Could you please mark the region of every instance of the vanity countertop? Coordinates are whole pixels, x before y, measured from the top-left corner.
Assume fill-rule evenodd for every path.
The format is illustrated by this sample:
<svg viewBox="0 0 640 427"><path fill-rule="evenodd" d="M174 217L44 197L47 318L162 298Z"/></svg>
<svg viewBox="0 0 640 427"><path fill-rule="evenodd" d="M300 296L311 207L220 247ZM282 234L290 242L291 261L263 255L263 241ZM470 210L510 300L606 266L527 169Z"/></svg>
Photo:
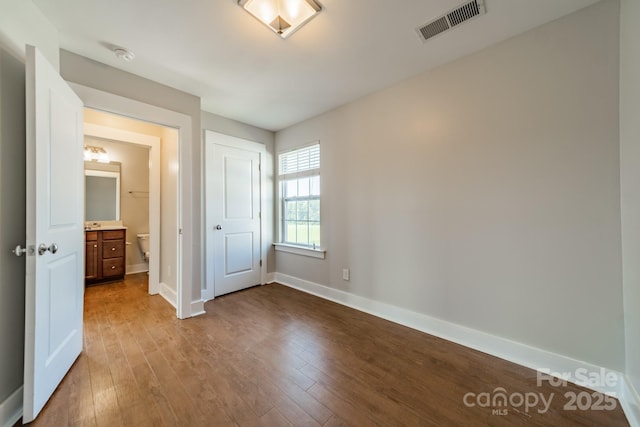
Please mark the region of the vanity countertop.
<svg viewBox="0 0 640 427"><path fill-rule="evenodd" d="M102 230L106 231L119 230L125 230L128 228L127 227L119 225L106 225L104 226L85 227L85 231L98 231Z"/></svg>
<svg viewBox="0 0 640 427"><path fill-rule="evenodd" d="M94 231L107 230L105 231L114 230L125 230L128 228L121 224L107 224L101 223L103 224L97 223L85 223L84 226L84 231Z"/></svg>

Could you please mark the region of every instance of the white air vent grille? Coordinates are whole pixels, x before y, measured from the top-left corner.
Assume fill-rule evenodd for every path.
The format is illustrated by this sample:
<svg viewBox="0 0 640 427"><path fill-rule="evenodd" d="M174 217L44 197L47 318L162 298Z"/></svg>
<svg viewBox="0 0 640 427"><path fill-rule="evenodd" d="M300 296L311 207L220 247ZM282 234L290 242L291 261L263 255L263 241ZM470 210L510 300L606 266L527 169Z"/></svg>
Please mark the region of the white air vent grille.
<svg viewBox="0 0 640 427"><path fill-rule="evenodd" d="M424 42L435 36L478 16L486 13L486 8L484 4L484 0L473 0L473 1L466 3L438 18L418 28L417 31L420 37Z"/></svg>

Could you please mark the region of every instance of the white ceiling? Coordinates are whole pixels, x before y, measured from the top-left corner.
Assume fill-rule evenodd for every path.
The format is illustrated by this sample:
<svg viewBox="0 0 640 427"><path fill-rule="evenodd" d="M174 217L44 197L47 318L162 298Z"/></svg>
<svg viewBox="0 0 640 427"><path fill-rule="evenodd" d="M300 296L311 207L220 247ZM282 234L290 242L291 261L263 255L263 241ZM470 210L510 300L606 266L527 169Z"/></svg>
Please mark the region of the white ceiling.
<svg viewBox="0 0 640 427"><path fill-rule="evenodd" d="M271 130L278 130L515 35L594 3L599 0L486 0L488 13L423 44L414 29L462 4L465 0L320 0L324 9L315 19L284 41L239 7L234 0L32 0L59 30L61 48L201 97L203 110ZM109 50L108 45L124 46L136 53L136 59L129 64L119 59Z"/></svg>

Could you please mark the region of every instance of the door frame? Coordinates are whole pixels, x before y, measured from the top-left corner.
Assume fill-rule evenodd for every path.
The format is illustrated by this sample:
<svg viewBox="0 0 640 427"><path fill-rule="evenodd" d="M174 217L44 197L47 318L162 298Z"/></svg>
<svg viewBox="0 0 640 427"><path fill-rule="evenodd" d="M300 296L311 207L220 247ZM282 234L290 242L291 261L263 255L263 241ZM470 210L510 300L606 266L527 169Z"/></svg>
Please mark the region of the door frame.
<svg viewBox="0 0 640 427"><path fill-rule="evenodd" d="M202 294L203 301L215 299L215 266L209 262L209 256L214 254L213 233L215 223L209 203L213 200L210 194L212 190L206 183L211 181L211 175L214 171L212 165L207 164L207 160L214 145L220 145L259 153L260 165L260 182L259 186L260 194L260 255L262 262L260 269L260 284L266 284L267 261L266 257L267 253L265 246L266 238L266 214L265 210L266 202L265 198L266 194L265 187L266 181L266 169L263 164L266 157L266 146L263 144L205 129L204 134L205 147L204 164L205 220L204 231L206 243L204 264L205 270L205 284Z"/></svg>
<svg viewBox="0 0 640 427"><path fill-rule="evenodd" d="M158 294L160 290L160 202L160 161L161 141L159 137L91 123L84 123L84 135L96 138L105 139L148 147L150 152L149 155L150 162L149 175L149 232L152 237L150 241L149 274L148 294L153 295ZM133 239L137 236L129 236ZM137 242L133 244L137 246Z"/></svg>
<svg viewBox="0 0 640 427"><path fill-rule="evenodd" d="M184 319L204 312L204 305L201 299L193 302L192 291L192 265L183 265L183 260L190 261L193 256L193 205L192 201L194 196L191 186L190 166L189 162L192 158L192 121L190 116L85 86L76 83L68 82L71 87L82 100L87 108L93 109L142 121L153 123L162 126L177 129L178 133L178 154L179 162L178 185L178 221L176 233L177 243L176 277L177 281L176 300L176 314L179 319Z"/></svg>

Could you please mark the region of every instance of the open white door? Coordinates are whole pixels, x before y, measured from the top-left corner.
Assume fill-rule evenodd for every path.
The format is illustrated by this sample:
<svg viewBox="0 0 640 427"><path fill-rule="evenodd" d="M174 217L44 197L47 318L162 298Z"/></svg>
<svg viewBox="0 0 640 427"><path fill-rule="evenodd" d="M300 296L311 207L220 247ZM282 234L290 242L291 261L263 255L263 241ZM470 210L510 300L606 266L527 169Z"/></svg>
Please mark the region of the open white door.
<svg viewBox="0 0 640 427"><path fill-rule="evenodd" d="M83 106L81 101L40 53L33 46L28 46L26 60L27 188L27 247L32 249L26 260L24 406L23 422L30 422L36 417L82 350L83 306L84 285L83 280L84 255L83 250L83 165L82 158L83 136Z"/></svg>
<svg viewBox="0 0 640 427"><path fill-rule="evenodd" d="M209 144L207 148L207 168L209 169L207 186L208 190L207 205L211 208L213 225L208 224L207 234L211 236L213 244L214 283L215 297L250 287L261 283L261 230L260 207L261 198L260 189L260 153L219 144Z"/></svg>

